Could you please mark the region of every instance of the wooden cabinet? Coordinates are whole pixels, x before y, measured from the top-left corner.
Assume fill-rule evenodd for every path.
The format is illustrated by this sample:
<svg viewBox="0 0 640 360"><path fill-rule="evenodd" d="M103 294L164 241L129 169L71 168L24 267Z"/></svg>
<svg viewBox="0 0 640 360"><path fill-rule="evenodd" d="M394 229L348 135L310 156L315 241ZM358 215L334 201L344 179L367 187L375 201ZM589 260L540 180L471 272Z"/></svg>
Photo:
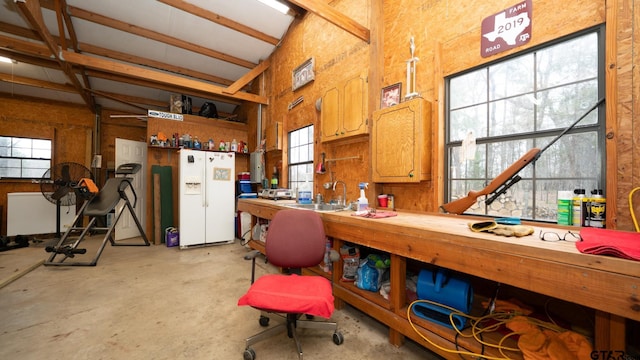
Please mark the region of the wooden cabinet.
<svg viewBox="0 0 640 360"><path fill-rule="evenodd" d="M431 104L422 98L416 98L391 107L375 111L373 117L371 144L372 148L372 181L382 183L398 183L415 182L430 180L431 174L432 150L431 117Z"/></svg>
<svg viewBox="0 0 640 360"><path fill-rule="evenodd" d="M267 128L266 135L266 141L265 145L266 151L282 150L282 139L283 133L282 122L274 122Z"/></svg>
<svg viewBox="0 0 640 360"><path fill-rule="evenodd" d="M321 114L321 141L324 142L342 139L353 136L367 134L369 133L367 114L367 99L368 89L366 76L361 75L350 79L335 86L327 90L322 97Z"/></svg>

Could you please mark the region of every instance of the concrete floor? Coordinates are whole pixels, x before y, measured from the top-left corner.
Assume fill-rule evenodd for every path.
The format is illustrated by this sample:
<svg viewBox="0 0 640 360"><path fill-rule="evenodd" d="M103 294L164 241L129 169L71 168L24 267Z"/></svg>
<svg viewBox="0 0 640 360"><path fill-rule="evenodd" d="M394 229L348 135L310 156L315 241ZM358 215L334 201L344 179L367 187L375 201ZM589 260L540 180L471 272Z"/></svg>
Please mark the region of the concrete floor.
<svg viewBox="0 0 640 360"><path fill-rule="evenodd" d="M0 316L0 359L242 359L245 338L262 330L258 322L259 312L249 307L237 307L237 300L250 285L250 262L241 259L248 249L236 243L183 250L161 246L139 247L106 247L96 267L64 267L38 266L48 255L41 244L0 253ZM337 321L345 339L340 347L332 343L331 332L301 329L301 335L305 359L441 359L410 340L399 349L388 343L388 328L354 308L348 306L334 313L332 320ZM294 343L284 334L253 346L257 359L297 359ZM85 240L89 257L96 255L90 248L100 243L101 237ZM277 271L272 266L260 262L259 274Z"/></svg>

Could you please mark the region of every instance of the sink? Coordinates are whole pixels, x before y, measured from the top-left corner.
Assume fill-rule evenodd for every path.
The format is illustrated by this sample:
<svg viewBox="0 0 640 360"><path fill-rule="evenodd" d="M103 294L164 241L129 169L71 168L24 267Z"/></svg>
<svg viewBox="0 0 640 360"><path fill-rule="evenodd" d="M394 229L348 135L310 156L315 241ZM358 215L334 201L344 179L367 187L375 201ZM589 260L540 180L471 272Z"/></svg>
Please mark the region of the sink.
<svg viewBox="0 0 640 360"><path fill-rule="evenodd" d="M327 203L319 204L301 204L295 203L297 204L288 204L284 206L293 208L311 210L321 212L335 212L339 211L348 210L343 205L333 204L325 204Z"/></svg>

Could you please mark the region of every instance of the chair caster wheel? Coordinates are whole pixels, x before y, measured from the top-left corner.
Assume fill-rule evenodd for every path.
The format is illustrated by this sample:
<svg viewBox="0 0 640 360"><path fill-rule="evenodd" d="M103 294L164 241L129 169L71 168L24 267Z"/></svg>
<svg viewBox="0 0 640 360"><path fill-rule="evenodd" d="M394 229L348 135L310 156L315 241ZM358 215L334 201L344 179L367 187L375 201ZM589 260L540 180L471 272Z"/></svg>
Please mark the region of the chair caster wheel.
<svg viewBox="0 0 640 360"><path fill-rule="evenodd" d="M261 326L265 327L269 325L270 318L266 316L260 316L259 323Z"/></svg>
<svg viewBox="0 0 640 360"><path fill-rule="evenodd" d="M340 345L344 342L344 338L341 332L335 331L337 332L334 332L332 337L333 341L336 345Z"/></svg>
<svg viewBox="0 0 640 360"><path fill-rule="evenodd" d="M256 356L255 352L253 349L249 348L246 348L243 354L243 360L254 360Z"/></svg>

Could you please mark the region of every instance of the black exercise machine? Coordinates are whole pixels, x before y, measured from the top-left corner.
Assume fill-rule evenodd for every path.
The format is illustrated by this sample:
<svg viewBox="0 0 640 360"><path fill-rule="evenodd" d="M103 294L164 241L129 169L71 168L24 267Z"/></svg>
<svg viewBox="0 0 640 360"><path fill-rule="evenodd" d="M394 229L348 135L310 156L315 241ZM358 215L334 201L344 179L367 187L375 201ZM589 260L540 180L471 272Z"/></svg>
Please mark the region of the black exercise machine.
<svg viewBox="0 0 640 360"><path fill-rule="evenodd" d="M114 246L151 246L142 226L134 211L137 201L137 196L131 182L132 178L126 176L137 173L142 165L135 163L127 163L119 166L116 170L116 177L108 179L103 188L95 194L87 195L88 199L82 206L75 218L72 226L68 228L64 234L58 241L55 246L47 246L45 250L52 253L44 265L70 266L95 266L108 241ZM125 209L116 214L110 226L99 226L103 219L114 210L120 201L124 201L125 207L129 212L135 222L144 243L117 243L113 236L114 229ZM79 254L85 254L87 250L78 247L86 235L105 230L106 234L93 260L87 262L75 261L64 261ZM89 216L89 221L86 227L78 226L82 221L84 216ZM127 188L131 190L134 200L132 205L126 193ZM79 191L85 194L90 194L85 187ZM71 236L79 232L80 236Z"/></svg>

